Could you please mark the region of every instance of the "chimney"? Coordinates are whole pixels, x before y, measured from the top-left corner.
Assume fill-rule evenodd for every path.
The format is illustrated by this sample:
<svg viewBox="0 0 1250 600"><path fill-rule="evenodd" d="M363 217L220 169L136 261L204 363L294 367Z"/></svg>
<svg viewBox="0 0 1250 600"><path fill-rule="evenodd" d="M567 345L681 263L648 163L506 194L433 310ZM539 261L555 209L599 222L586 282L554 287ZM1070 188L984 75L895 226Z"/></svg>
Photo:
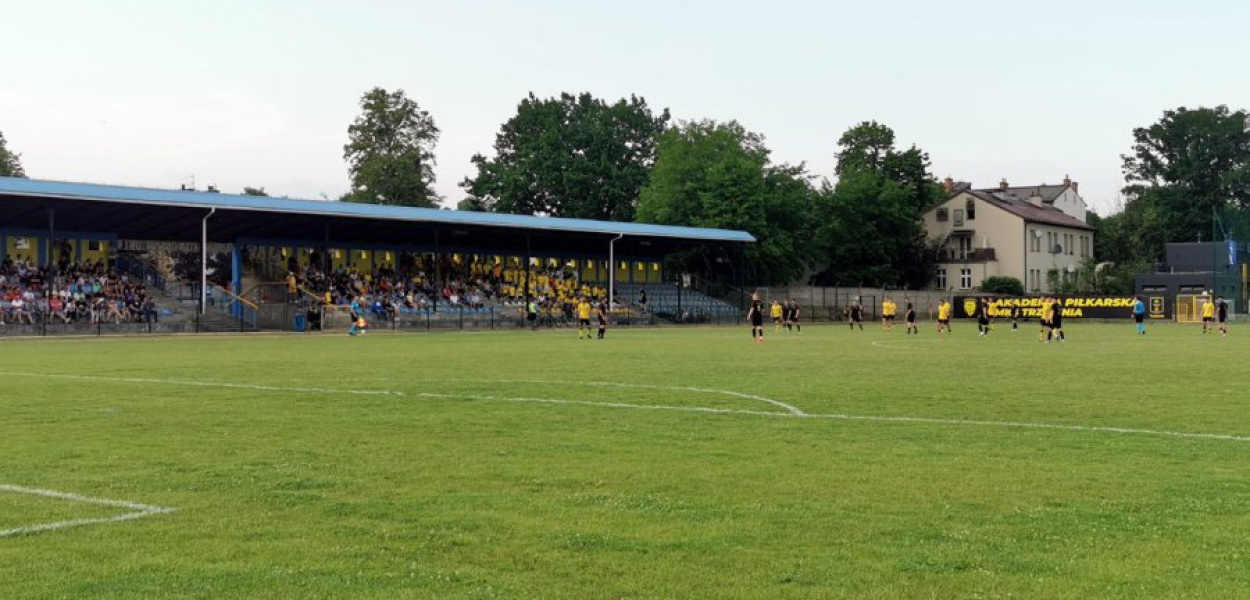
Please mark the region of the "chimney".
<svg viewBox="0 0 1250 600"><path fill-rule="evenodd" d="M1000 181L999 188L1002 191L1006 191L1009 187L1008 181L1004 178Z"/></svg>
<svg viewBox="0 0 1250 600"><path fill-rule="evenodd" d="M954 188L955 184L954 180L949 176L944 179L943 184L944 189L948 194L952 192Z"/></svg>

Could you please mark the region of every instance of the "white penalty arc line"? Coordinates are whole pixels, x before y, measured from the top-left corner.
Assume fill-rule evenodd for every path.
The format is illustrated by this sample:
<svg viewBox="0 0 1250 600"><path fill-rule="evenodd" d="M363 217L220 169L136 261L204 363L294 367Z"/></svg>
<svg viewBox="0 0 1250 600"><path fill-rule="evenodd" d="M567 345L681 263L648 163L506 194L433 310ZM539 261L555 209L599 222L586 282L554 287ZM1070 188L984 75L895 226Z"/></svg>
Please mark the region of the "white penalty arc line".
<svg viewBox="0 0 1250 600"><path fill-rule="evenodd" d="M38 496L88 504L128 509L132 512L109 517L75 519L0 530L0 538L19 536L88 525L102 524L127 521L160 514L166 514L176 512L175 508L156 506L127 501L92 497L46 489L0 484L0 493L11 493Z"/></svg>
<svg viewBox="0 0 1250 600"><path fill-rule="evenodd" d="M1160 430L1107 426L1098 426L924 417L807 413L795 408L786 412L686 406L651 405L614 402L605 402L433 392L407 392L388 390L368 390L260 385L164 379L5 372L0 372L0 376L17 376L41 378L84 379L98 381L168 385L182 385L265 391L299 392L333 394L379 395L430 398L589 406L610 408L691 412L710 414L728 414L807 419L823 419L891 423L909 423L1006 428L1042 429L1083 432L1109 433L1242 442L1250 442L1250 436ZM656 389L699 390L721 393L759 400L783 407L788 405L760 397L721 390L706 390L702 388L669 388L665 386L647 386L643 384L621 384L606 382L593 382L598 385L628 387L651 387ZM496 383L522 382L526 380L491 380Z"/></svg>
<svg viewBox="0 0 1250 600"><path fill-rule="evenodd" d="M729 390L707 388L612 382L589 381L549 380L529 380L506 379L502 380L490 380L490 383L510 384L577 385L592 387L610 387L630 389L642 389L676 391L684 391L707 394L721 395L740 398L769 404L784 409L789 413L795 416L809 416L804 411L792 405L765 397ZM482 382L482 380L446 379L438 381L471 382Z"/></svg>

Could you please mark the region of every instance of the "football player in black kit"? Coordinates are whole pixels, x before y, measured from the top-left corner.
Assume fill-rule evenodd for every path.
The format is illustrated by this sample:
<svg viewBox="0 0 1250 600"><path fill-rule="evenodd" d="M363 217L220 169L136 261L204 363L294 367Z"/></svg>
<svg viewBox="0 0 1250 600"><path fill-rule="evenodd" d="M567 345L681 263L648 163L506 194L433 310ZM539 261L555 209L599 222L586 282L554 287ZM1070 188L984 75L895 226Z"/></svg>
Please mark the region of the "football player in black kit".
<svg viewBox="0 0 1250 600"><path fill-rule="evenodd" d="M753 339L757 342L764 342L763 312L764 310L762 304L758 299L754 299L749 310L747 315L752 327L751 334Z"/></svg>
<svg viewBox="0 0 1250 600"><path fill-rule="evenodd" d="M1228 303L1221 297L1217 297L1216 306L1217 320L1221 336L1227 336L1227 331Z"/></svg>
<svg viewBox="0 0 1250 600"><path fill-rule="evenodd" d="M862 319L862 309L857 302L853 302L848 309L848 326L853 330L857 323L861 331L863 330Z"/></svg>
<svg viewBox="0 0 1250 600"><path fill-rule="evenodd" d="M597 338L601 340L604 339L606 331L608 319L607 316L607 302L603 302L599 304L597 312L598 318L598 331Z"/></svg>
<svg viewBox="0 0 1250 600"><path fill-rule="evenodd" d="M983 298L978 301L977 313L979 336L984 337L988 335L990 328L990 317L989 313L990 307L988 300Z"/></svg>

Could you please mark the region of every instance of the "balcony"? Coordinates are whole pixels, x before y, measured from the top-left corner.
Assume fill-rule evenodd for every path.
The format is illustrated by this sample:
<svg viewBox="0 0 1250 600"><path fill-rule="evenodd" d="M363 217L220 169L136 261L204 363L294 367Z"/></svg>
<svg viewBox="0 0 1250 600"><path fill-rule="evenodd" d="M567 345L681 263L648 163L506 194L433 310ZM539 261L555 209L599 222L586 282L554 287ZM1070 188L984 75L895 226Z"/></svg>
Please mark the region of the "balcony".
<svg viewBox="0 0 1250 600"><path fill-rule="evenodd" d="M996 261L996 254L994 248L976 248L968 256L967 262L982 263Z"/></svg>
<svg viewBox="0 0 1250 600"><path fill-rule="evenodd" d="M938 260L942 263L987 263L996 261L996 253L994 248L977 248L962 252L956 249L945 248L939 253Z"/></svg>

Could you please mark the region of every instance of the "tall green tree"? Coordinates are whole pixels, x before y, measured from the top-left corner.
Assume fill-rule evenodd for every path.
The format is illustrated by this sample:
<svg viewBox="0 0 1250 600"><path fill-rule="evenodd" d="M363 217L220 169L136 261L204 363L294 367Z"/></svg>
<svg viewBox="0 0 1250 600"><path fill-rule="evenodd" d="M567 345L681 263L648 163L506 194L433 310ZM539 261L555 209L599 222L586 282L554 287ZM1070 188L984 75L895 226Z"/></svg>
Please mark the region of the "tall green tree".
<svg viewBox="0 0 1250 600"><path fill-rule="evenodd" d="M745 249L751 279L760 284L788 283L804 274L810 261L810 211L815 192L803 165L772 165L762 136L748 131L736 122L699 121L682 123L665 132L659 139L657 160L650 182L641 193L636 220L649 223L744 230L753 234L759 240ZM715 270L715 261L726 257L715 255L716 250L700 249L677 258L682 268Z"/></svg>
<svg viewBox="0 0 1250 600"><path fill-rule="evenodd" d="M430 114L422 109L401 90L391 92L377 86L364 94L360 100L361 113L348 128L349 141L344 147L344 158L348 162L352 189L341 199L351 202L428 207L436 207L439 199L433 188L435 158L434 151L440 132Z"/></svg>
<svg viewBox="0 0 1250 600"><path fill-rule="evenodd" d="M264 187L251 187L245 186L243 189L243 195L250 196L263 197L267 197L270 195L265 191Z"/></svg>
<svg viewBox="0 0 1250 600"><path fill-rule="evenodd" d="M928 154L914 146L900 152L895 146L895 133L888 127L872 120L852 127L839 140L835 173L839 176L836 185L825 185L818 196L815 210L817 227L813 235L820 253L815 281L825 284L924 287L931 280L937 252L927 240L921 216L943 199L943 190L931 173Z"/></svg>
<svg viewBox="0 0 1250 600"><path fill-rule="evenodd" d="M1166 111L1157 123L1133 130L1134 143L1129 154L1123 156L1124 192L1130 199L1125 206L1126 223L1148 228L1137 231L1138 236L1151 242L1149 247L1135 251L1133 258L1146 259L1161 257L1164 242L1191 241L1211 238L1213 210L1229 207L1250 209L1250 133L1245 130L1247 111L1230 111L1225 105L1212 108L1189 109L1185 107Z"/></svg>
<svg viewBox="0 0 1250 600"><path fill-rule="evenodd" d="M640 191L647 184L656 155L656 139L664 130L670 118L667 109L655 115L644 99L634 96L610 104L587 93L575 96L565 93L556 98L539 99L532 93L519 104L516 115L503 124L494 144L496 157L490 159L478 153L471 159L479 171L475 177L465 179L460 185L490 211L621 221L633 221Z"/></svg>
<svg viewBox="0 0 1250 600"><path fill-rule="evenodd" d="M854 126L842 135L838 143L840 149L836 154L837 163L834 172L839 178L853 171L867 170L872 171L884 171L889 156L894 153L895 134L892 129L875 121L867 121Z"/></svg>
<svg viewBox="0 0 1250 600"><path fill-rule="evenodd" d="M20 161L20 155L13 152L7 148L7 144L2 132L0 132L0 176L13 177L26 177Z"/></svg>

